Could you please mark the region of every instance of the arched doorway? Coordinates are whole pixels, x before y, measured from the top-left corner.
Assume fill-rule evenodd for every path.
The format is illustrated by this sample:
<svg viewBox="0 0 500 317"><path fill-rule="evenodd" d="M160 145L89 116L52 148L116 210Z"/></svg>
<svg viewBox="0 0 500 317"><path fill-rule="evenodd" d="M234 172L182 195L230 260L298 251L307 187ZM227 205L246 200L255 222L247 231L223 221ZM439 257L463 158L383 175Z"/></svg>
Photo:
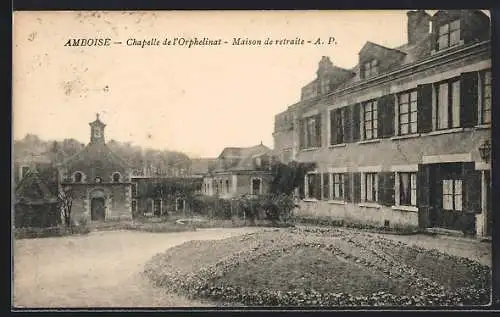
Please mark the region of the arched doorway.
<svg viewBox="0 0 500 317"><path fill-rule="evenodd" d="M98 189L91 191L90 198L91 220L93 221L103 221L105 220L106 208L106 196L103 190L102 189Z"/></svg>

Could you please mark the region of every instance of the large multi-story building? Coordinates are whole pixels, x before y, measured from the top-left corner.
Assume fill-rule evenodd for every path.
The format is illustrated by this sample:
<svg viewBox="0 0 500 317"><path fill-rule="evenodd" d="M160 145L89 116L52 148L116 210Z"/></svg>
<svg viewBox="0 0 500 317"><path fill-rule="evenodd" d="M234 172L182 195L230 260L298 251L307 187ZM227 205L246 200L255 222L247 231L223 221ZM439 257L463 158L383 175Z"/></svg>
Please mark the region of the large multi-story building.
<svg viewBox="0 0 500 317"><path fill-rule="evenodd" d="M314 80L302 88L301 100L275 116L274 147L284 161L315 162L318 167L305 177L305 198L301 201L299 213L303 215L341 218L389 226L398 225L418 226L422 228L440 228L469 232L482 236L491 235L490 165L485 152L490 138L492 117L490 23L488 16L477 10L441 10L431 16L423 10L407 12L408 43L397 48L390 48L368 41L359 52L359 63L350 70L334 66L328 57L322 57Z"/></svg>

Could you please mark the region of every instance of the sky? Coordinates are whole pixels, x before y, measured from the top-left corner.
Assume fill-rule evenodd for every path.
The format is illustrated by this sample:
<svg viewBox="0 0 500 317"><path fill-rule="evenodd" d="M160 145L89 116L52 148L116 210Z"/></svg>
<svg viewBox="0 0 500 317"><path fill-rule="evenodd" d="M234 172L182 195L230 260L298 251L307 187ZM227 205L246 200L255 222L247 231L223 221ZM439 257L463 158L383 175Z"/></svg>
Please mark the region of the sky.
<svg viewBox="0 0 500 317"><path fill-rule="evenodd" d="M13 22L13 138L20 139L30 132L46 140L60 140L72 137L86 144L90 139L88 123L94 120L97 112L106 126L106 138L153 148L181 151L193 157L216 157L225 146L250 146L262 143L272 148L273 140L274 116L299 100L301 87L314 79L318 64L322 56L329 56L334 65L348 69L356 65L359 51L368 40L391 48L404 44L407 38L406 11L387 11L326 11L166 12L15 12ZM220 46L191 47L173 46L126 46L127 39L146 40L157 38L161 41L173 37L223 39L230 43ZM327 45L249 46L231 46L234 37L257 39L299 39L310 40L335 38L336 44ZM64 47L69 38L110 38L123 44L106 47Z"/></svg>

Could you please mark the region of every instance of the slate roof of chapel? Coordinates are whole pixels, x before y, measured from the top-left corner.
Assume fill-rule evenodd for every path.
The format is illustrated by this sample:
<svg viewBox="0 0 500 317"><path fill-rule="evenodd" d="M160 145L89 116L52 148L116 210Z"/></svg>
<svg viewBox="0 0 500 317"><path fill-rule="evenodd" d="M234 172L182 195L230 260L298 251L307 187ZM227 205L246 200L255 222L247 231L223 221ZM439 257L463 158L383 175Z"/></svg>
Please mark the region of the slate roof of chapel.
<svg viewBox="0 0 500 317"><path fill-rule="evenodd" d="M82 164L89 167L93 165L97 161L101 162L105 166L116 164L121 167L127 169L132 168L131 164L116 154L107 146L105 142L89 142L81 151L68 158L62 162L63 167L64 166L70 167L75 164ZM99 125L103 127L106 126L98 117L95 121L90 123L90 125Z"/></svg>

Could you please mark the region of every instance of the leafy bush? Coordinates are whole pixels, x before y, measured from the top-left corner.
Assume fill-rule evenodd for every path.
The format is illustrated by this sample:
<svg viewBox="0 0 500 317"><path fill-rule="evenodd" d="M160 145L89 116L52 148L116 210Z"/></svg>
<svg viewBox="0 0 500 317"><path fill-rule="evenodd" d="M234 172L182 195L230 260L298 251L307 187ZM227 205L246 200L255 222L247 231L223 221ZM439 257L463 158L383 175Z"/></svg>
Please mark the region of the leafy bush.
<svg viewBox="0 0 500 317"><path fill-rule="evenodd" d="M277 195L271 195L265 202L264 208L266 212L266 218L274 223L280 222L289 222L292 218L292 212L295 206L293 198L290 195L281 194Z"/></svg>

